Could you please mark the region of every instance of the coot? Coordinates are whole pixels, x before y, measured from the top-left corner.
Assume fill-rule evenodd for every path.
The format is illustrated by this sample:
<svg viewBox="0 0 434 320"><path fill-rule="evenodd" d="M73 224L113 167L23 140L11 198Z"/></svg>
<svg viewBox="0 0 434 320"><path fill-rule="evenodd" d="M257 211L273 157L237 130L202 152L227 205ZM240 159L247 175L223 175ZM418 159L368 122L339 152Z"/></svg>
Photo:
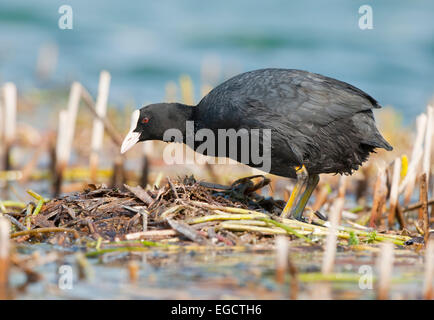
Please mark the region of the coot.
<svg viewBox="0 0 434 320"><path fill-rule="evenodd" d="M283 217L291 216L301 221L304 208L319 180L319 174L324 173L350 174L360 166L377 147L391 151L392 147L382 136L376 127L372 109L380 108L378 102L365 92L347 83L322 75L300 70L269 68L239 74L216 87L195 106L191 106L178 103L161 103L148 105L133 113L131 128L121 147L121 153L125 152L138 142L148 140L167 140L164 133L169 129L178 129L183 135L182 142L186 143L187 123L193 123L192 128L195 134L203 128L216 135L214 151L200 147L201 141L194 141L192 147L197 151L208 155L229 157L253 167L260 167L251 154L242 161L244 143L238 138L233 146L227 145L217 152L217 146L224 142L218 133L223 129L246 133L247 137L258 142L249 152L254 153L261 149L262 155L269 154L270 164L266 171L279 176L298 179L293 192L282 213ZM258 135L258 129L270 135Z"/></svg>

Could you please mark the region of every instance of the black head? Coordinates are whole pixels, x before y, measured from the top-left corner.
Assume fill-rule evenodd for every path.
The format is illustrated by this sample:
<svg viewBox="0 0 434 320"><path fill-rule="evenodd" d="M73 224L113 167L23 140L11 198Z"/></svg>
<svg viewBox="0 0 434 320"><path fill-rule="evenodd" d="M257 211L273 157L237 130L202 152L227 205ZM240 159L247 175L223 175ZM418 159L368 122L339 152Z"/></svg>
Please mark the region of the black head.
<svg viewBox="0 0 434 320"><path fill-rule="evenodd" d="M131 125L130 130L123 142L121 148L121 153L124 153L136 144L137 142L149 140L163 140L164 133L169 129L178 129L185 134L185 129L186 121L191 119L194 107L176 103L159 103L157 104L151 104L133 112L131 120Z"/></svg>

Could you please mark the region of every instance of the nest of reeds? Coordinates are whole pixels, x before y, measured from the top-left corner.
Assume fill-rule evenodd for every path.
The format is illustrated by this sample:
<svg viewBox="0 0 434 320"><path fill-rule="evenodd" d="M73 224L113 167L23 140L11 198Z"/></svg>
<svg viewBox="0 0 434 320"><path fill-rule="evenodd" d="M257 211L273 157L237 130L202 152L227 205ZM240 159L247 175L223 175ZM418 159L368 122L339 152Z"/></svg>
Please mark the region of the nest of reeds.
<svg viewBox="0 0 434 320"><path fill-rule="evenodd" d="M139 186L135 187L127 186L122 190L91 185L83 192L70 194L48 201L40 198L33 213L24 215L27 207L16 221L24 229L11 234L20 241L39 241L60 244L74 243L74 238L90 243L100 242L139 241L154 241L166 243L224 246L245 245L263 242L271 244L273 240L273 235L286 235L293 239L299 239L309 245L325 237L330 231L325 221L316 218L307 223L279 217L284 205L283 201L261 196L256 192L270 182L264 176L254 176L241 179L228 186L196 181L192 176L172 182L169 178L163 187L145 190ZM355 243L360 239L371 243L389 241L402 245L411 238L405 236L370 232L362 228L340 227L335 231L338 237Z"/></svg>

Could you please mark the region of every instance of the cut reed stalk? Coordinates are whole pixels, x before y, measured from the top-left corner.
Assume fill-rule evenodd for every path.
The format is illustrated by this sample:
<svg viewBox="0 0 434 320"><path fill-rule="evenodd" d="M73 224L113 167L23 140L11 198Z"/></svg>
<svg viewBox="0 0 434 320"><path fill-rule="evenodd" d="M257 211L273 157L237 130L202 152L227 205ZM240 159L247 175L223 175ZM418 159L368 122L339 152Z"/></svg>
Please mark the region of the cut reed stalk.
<svg viewBox="0 0 434 320"><path fill-rule="evenodd" d="M9 298L9 276L10 254L10 224L9 220L4 217L0 215L0 300L4 300Z"/></svg>
<svg viewBox="0 0 434 320"><path fill-rule="evenodd" d="M371 211L370 223L370 227L375 227L381 218L383 212L383 208L386 201L387 190L386 181L386 177L385 168L379 168L374 189L374 194L373 203Z"/></svg>
<svg viewBox="0 0 434 320"><path fill-rule="evenodd" d="M393 244L389 243L383 243L381 246L379 258L377 260L377 267L379 271L379 277L377 291L377 299L384 300L388 299L390 284L391 276L393 268L394 255L394 251Z"/></svg>
<svg viewBox="0 0 434 320"><path fill-rule="evenodd" d="M388 224L388 229L392 229L395 219L398 202L398 191L400 178L401 168L401 161L400 157L397 157L394 162L393 176L392 179L390 195L389 199L389 203L390 209L389 207ZM401 226L401 229L405 227Z"/></svg>
<svg viewBox="0 0 434 320"><path fill-rule="evenodd" d="M419 209L418 217L419 223L423 224L423 228L425 244L428 242L429 232L429 222L428 199L427 174L423 173L420 177L420 183L419 200L421 204L421 206Z"/></svg>
<svg viewBox="0 0 434 320"><path fill-rule="evenodd" d="M427 186L429 186L431 171L430 173L431 162L432 142L432 138L434 131L434 107L429 105L427 108L427 123L425 135L424 151L423 164L423 171L426 175L426 182Z"/></svg>
<svg viewBox="0 0 434 320"><path fill-rule="evenodd" d="M61 110L59 114L59 119L57 133L57 139L55 157L55 167L53 183L53 195L56 196L60 193L61 187L63 180L63 174L65 169L67 165L67 149L67 131L66 129L68 125L68 112L65 110Z"/></svg>
<svg viewBox="0 0 434 320"><path fill-rule="evenodd" d="M408 172L400 186L399 194L405 191L404 198L404 205L408 205L409 201L411 200L411 196L413 192L417 171L418 168L423 155L423 142L425 134L427 116L423 113L417 117L416 122L416 130L417 130L412 151L410 163L408 168Z"/></svg>
<svg viewBox="0 0 434 320"><path fill-rule="evenodd" d="M126 181L124 165L124 158L123 156L119 154L115 158L113 166L113 175L111 181L111 187L114 188L120 188L124 185Z"/></svg>
<svg viewBox="0 0 434 320"><path fill-rule="evenodd" d="M12 169L11 165L10 156L10 151L15 139L16 129L17 100L17 90L15 84L9 82L4 85L3 89L4 103L4 124L3 122L4 131L3 135L4 139L4 152L3 156L4 158L3 162L4 164L3 166L6 171Z"/></svg>
<svg viewBox="0 0 434 320"><path fill-rule="evenodd" d="M332 207L330 211L330 216L329 220L330 224L330 230L326 238L325 252L324 253L322 267L322 273L329 274L333 272L336 250L336 245L338 226L338 222L342 213L343 208L344 204L344 198L337 198L334 202Z"/></svg>
<svg viewBox="0 0 434 320"><path fill-rule="evenodd" d="M275 256L276 262L275 260L276 266L276 282L282 285L285 281L285 276L287 272L288 268L288 259L289 243L287 238L282 236L278 236L275 240Z"/></svg>
<svg viewBox="0 0 434 320"><path fill-rule="evenodd" d="M75 133L76 122L80 100L81 94L81 89L82 87L80 83L74 82L71 86L69 98L68 102L67 111L68 112L66 121L67 125L65 128L61 128L61 130L65 130L67 136L65 140L66 144L65 149L65 159L68 164L70 157L71 151Z"/></svg>
<svg viewBox="0 0 434 320"><path fill-rule="evenodd" d="M71 86L68 103L67 111L61 111L59 115L59 122L57 135L56 156L56 161L55 178L53 182L53 190L54 196L60 195L61 187L63 180L63 173L68 164L71 153L72 146L75 130L76 121L80 99L81 93L81 84L75 81Z"/></svg>
<svg viewBox="0 0 434 320"><path fill-rule="evenodd" d="M107 110L107 105L109 93L110 83L111 77L108 71L101 71L100 76L98 90L98 95L96 101L95 107L95 111L99 118L94 118L91 141L90 168L91 181L95 183L97 179L97 173L99 162L99 154L102 146L104 134L104 125L101 119L105 119Z"/></svg>
<svg viewBox="0 0 434 320"><path fill-rule="evenodd" d="M87 89L82 86L81 90L82 92L82 98L84 102L86 107L90 110L94 117L100 120L103 124L106 132L111 139L114 144L120 149L121 146L123 141L123 138L119 133L114 126L109 120L107 117L101 118L98 114L95 108L95 102L94 102L92 97L88 91L87 90Z"/></svg>
<svg viewBox="0 0 434 320"><path fill-rule="evenodd" d="M434 289L433 285L434 277L434 240L429 240L429 241L426 247L425 256L425 269L424 280L423 295L424 299L429 300L430 300L434 299Z"/></svg>

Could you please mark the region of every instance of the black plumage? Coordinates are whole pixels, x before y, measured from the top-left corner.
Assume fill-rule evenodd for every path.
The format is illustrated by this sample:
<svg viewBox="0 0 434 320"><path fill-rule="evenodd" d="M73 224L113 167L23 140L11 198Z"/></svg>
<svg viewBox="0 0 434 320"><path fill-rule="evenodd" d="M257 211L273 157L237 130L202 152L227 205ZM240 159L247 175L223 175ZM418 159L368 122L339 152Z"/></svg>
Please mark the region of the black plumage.
<svg viewBox="0 0 434 320"><path fill-rule="evenodd" d="M219 129L245 129L249 132L253 129L271 129L271 166L270 173L291 178L297 178L297 168L304 165L309 176L315 176L321 173L331 173L350 174L360 166L376 148L393 149L381 135L376 127L372 110L380 107L377 101L365 92L347 83L321 75L300 70L286 69L261 69L240 74L226 81L215 88L194 107L176 103L154 104L141 108L136 127L131 130L136 133L138 141L157 139L162 141L165 130L178 127L185 136L185 121L190 120L195 122L195 131L205 128L217 133ZM249 159L247 164L253 167L259 167ZM131 146L131 141L127 147L123 147L123 152ZM240 151L235 158L240 161ZM313 181L310 185L316 185L317 181ZM196 141L195 148L201 143ZM217 155L212 152L207 155Z"/></svg>
<svg viewBox="0 0 434 320"><path fill-rule="evenodd" d="M372 109L381 107L376 100L361 90L347 83L317 74L299 70L277 69L262 69L241 74L226 81L214 89L200 101L193 114L193 118L199 127L210 128L232 128L239 129L268 128L272 130L272 167L270 173L295 179L294 166L304 164L310 174L329 173L350 173L361 165L376 148L392 149L379 132L375 125Z"/></svg>

